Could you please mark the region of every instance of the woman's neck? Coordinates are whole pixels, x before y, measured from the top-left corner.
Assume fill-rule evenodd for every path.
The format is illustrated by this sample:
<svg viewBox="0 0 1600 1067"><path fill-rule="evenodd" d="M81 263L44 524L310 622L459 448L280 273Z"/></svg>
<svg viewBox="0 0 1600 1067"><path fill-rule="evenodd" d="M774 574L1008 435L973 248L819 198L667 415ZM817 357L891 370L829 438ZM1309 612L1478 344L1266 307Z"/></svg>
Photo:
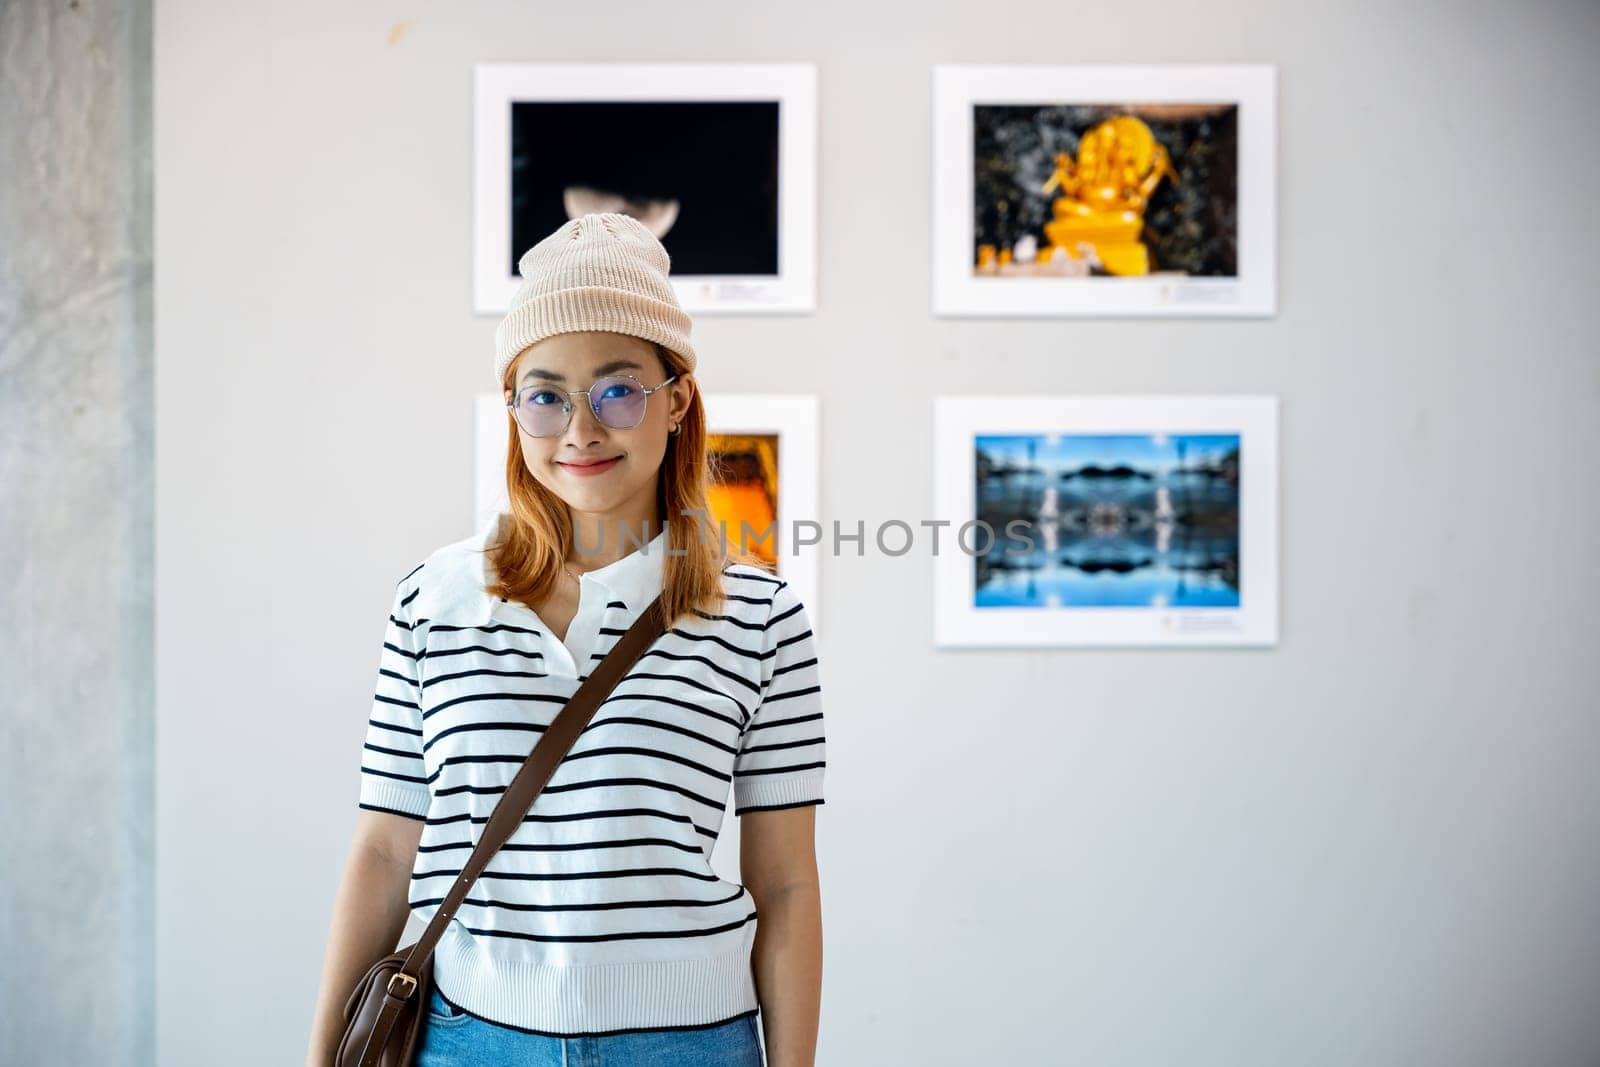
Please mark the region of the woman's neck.
<svg viewBox="0 0 1600 1067"><path fill-rule="evenodd" d="M600 568L629 555L654 539L663 528L658 518L629 520L606 517L574 515L573 520L573 543L567 562L574 570L585 571Z"/></svg>

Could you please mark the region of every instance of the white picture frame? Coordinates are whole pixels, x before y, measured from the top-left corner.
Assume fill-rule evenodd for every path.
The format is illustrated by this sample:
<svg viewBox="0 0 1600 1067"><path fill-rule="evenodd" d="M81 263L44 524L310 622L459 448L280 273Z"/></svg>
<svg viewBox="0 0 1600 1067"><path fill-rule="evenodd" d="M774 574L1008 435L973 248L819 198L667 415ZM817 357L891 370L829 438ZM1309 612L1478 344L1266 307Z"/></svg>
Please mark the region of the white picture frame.
<svg viewBox="0 0 1600 1067"><path fill-rule="evenodd" d="M817 68L814 63L708 63L541 62L535 63L481 63L474 66L474 310L480 314L504 314L521 280L513 268L511 182L511 106L518 101L620 102L776 101L778 105L778 269L776 274L668 274L680 303L689 314L813 312L816 304ZM671 250L670 230L662 241Z"/></svg>
<svg viewBox="0 0 1600 1067"><path fill-rule="evenodd" d="M1278 641L1279 587L1279 484L1278 397L1267 395L1207 396L939 396L935 404L935 512L944 525L934 560L934 640L939 647L1271 646ZM1164 534L1149 519L1152 509L1100 503L1114 486L1093 479L1146 477L1162 463L1154 458L1143 469L1101 464L1091 470L1076 458L1082 450L1135 448L1154 457L1189 435L1208 442L1236 438L1237 502L1212 512L1236 512L1233 605L1197 606L1201 600L1228 601L1228 587L1203 569L1169 565L1190 547L1188 536L1174 549L1170 506ZM980 438L989 438L985 454L990 479L1006 449L1037 440L1042 458L1013 466L1011 476L1037 479L1033 486L1063 486L1064 507L1047 495L1041 508L1008 504L990 513L1039 515L1031 536L1048 544L1045 527L1057 527L1057 569L1039 568L1035 556L1010 579L996 567L996 592L979 597L977 556L985 542L978 523L977 456ZM1119 543L1141 549L1139 566L1122 571L1101 567L1085 525L1097 536L1109 529ZM1194 595L1185 604L1147 591L1173 587ZM1150 487L1170 485L1170 467ZM1065 561L1087 545L1090 558ZM967 526L969 537L958 544L957 532ZM1070 453L1074 459L1064 464L1051 459ZM1029 592L1006 603L1011 590ZM1169 504L1177 490L1158 499ZM1161 435L1139 443L1140 435ZM1059 595L1039 590L1072 590Z"/></svg>
<svg viewBox="0 0 1600 1067"><path fill-rule="evenodd" d="M476 531L484 530L499 514L511 510L506 484L507 437L509 431L507 402L500 393L482 392L474 396L473 482L474 486L472 528Z"/></svg>
<svg viewBox="0 0 1600 1067"><path fill-rule="evenodd" d="M1277 167L1276 66L1263 64L1207 65L945 65L933 69L933 135L934 149L932 310L938 316L1048 317L1065 316L1271 317L1277 313ZM975 266L975 107L979 105L1114 105L1237 103L1236 276L1153 274L1146 276L1002 276L981 274Z"/></svg>

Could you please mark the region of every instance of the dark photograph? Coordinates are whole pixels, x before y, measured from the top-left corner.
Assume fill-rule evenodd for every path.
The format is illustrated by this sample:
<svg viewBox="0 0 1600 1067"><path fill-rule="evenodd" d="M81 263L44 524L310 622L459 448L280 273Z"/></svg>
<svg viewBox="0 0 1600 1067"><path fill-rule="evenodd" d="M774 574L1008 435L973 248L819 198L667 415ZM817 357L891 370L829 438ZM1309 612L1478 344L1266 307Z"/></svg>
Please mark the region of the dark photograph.
<svg viewBox="0 0 1600 1067"><path fill-rule="evenodd" d="M779 267L779 105L777 101L517 101L511 105L511 258L507 272L516 275L518 254L569 219L591 212L618 211L639 219L666 247L674 275L777 276Z"/></svg>

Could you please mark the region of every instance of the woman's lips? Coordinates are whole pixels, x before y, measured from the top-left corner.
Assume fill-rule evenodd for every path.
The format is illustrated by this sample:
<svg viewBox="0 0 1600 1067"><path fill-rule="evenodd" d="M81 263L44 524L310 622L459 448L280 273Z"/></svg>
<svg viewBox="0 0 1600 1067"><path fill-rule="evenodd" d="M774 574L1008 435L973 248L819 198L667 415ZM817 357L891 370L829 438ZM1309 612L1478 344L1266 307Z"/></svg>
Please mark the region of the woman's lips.
<svg viewBox="0 0 1600 1067"><path fill-rule="evenodd" d="M609 460L585 464L571 463L559 463L562 468L575 476L584 477L601 474L609 470L619 462L621 457L614 457Z"/></svg>

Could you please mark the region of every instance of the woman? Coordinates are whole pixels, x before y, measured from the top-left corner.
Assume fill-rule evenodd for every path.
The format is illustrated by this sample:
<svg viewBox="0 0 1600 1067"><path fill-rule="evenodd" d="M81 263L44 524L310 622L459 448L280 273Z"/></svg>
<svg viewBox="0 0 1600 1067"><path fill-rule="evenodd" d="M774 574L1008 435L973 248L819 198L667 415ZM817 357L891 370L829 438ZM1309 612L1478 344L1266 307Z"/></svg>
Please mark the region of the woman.
<svg viewBox="0 0 1600 1067"><path fill-rule="evenodd" d="M813 843L815 806L823 802L824 741L818 669L807 613L791 588L707 524L706 422L695 382L689 321L669 284L666 249L632 216L598 212L568 222L521 257L522 284L496 334L496 375L508 404L508 512L422 561L397 584L362 761L359 827L336 903L309 1063L331 1063L345 999L368 964L395 947L409 910L426 923L459 872L490 813L535 741L599 659L659 592L669 625L603 703L509 841L496 853L439 940L418 1067L464 1064L758 1065L763 1062L757 1015L773 1067L813 1063L820 1000L821 950L820 896ZM739 884L720 879L708 864L730 791L742 822Z"/></svg>

